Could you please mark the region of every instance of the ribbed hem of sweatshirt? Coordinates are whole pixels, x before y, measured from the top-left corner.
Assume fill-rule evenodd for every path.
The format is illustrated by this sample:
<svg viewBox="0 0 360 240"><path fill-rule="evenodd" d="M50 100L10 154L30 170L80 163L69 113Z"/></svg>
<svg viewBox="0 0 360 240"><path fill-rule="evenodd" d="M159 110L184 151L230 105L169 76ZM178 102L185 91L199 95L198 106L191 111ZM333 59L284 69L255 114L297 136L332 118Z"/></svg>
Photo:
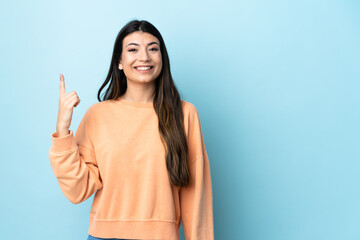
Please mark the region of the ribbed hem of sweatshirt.
<svg viewBox="0 0 360 240"><path fill-rule="evenodd" d="M77 146L74 136L73 132L72 130L68 130L71 132L69 134L61 137L56 137L56 132L54 132L51 134L52 144L51 149L56 152L66 151L73 148L76 148Z"/></svg>
<svg viewBox="0 0 360 240"><path fill-rule="evenodd" d="M174 222L156 221L98 221L90 217L89 231L88 232L91 236L102 238L112 238L135 239L140 239L175 240L179 240L179 225Z"/></svg>

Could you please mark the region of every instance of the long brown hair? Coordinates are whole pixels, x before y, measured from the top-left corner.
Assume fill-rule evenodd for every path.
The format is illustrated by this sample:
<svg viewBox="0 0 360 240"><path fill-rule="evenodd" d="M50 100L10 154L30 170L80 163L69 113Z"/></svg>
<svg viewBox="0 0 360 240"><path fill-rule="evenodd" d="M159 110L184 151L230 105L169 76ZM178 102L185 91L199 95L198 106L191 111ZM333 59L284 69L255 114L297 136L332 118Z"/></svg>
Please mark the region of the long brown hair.
<svg viewBox="0 0 360 240"><path fill-rule="evenodd" d="M162 57L162 69L160 74L155 81L155 92L153 106L158 117L158 127L162 141L166 150L166 164L170 181L173 185L181 187L189 185L190 179L190 175L188 165L188 148L184 126L184 120L180 95L176 87L170 72L170 64L168 55L164 41L159 31L150 22L143 20L132 20L125 25L119 32L115 41L111 62L107 77L98 92L98 98L99 102L111 99L116 99L124 94L127 88L127 83L125 73L119 70L118 66L122 52L123 39L129 34L136 31L140 31L149 33L156 37L160 42L160 49ZM101 91L109 84L102 99L100 97Z"/></svg>

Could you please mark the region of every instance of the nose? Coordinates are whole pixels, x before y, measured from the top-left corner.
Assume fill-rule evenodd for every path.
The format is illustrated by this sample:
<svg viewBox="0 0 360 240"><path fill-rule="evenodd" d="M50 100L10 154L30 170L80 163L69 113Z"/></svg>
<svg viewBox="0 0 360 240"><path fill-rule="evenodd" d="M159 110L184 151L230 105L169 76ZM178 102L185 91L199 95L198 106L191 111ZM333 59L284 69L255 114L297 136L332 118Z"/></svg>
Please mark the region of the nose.
<svg viewBox="0 0 360 240"><path fill-rule="evenodd" d="M146 61L150 60L150 58L148 52L146 50L142 50L144 51L141 51L140 56L139 55L140 60Z"/></svg>

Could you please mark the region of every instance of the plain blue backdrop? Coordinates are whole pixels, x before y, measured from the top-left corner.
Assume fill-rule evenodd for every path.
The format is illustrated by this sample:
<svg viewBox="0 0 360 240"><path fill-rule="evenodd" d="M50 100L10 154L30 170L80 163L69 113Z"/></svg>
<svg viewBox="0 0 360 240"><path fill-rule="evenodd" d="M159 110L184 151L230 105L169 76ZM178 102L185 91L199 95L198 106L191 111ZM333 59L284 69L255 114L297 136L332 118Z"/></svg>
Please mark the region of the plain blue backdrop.
<svg viewBox="0 0 360 240"><path fill-rule="evenodd" d="M196 106L199 112L212 175L215 236L216 240L340 240L360 240L360 113L359 109L360 71L360 1L333 0L275 1L256 0L218 1L12 1L2 1L0 2L1 52L0 56L1 102L1 158L0 239L20 239L85 240L87 236L88 218L93 196L81 204L72 204L62 193L48 161L48 151L51 145L51 133L56 130L59 90L59 73L64 73L67 92L75 90L82 101L74 111L71 129L75 131L86 109L97 101L97 91L105 79L110 62L114 41L120 29L129 21L134 19L147 20L154 24L162 34L168 50L173 77L182 97Z"/></svg>

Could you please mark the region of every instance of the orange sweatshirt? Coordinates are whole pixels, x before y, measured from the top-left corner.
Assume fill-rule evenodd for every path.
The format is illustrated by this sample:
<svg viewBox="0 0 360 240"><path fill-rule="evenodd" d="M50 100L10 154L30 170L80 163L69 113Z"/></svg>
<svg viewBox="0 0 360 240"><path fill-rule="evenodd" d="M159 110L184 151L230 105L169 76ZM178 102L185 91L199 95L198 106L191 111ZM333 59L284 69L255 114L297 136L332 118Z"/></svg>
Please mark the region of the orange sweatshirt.
<svg viewBox="0 0 360 240"><path fill-rule="evenodd" d="M185 129L188 141L189 159L189 167L191 178L189 187L177 187L170 184L165 159L165 150L158 131L158 119L152 103L146 103L132 102L121 98L119 101L109 100L96 103L90 106L85 113L74 136L72 129L67 136L57 137L56 132L51 133L52 145L49 151L49 158L52 169L63 193L73 204L81 203L95 193L90 213L90 223L88 233L96 237L105 238L148 239L155 239L178 240L180 221L182 224L186 240L214 240L212 187L209 162L203 138L198 111L192 103L182 100Z"/></svg>

